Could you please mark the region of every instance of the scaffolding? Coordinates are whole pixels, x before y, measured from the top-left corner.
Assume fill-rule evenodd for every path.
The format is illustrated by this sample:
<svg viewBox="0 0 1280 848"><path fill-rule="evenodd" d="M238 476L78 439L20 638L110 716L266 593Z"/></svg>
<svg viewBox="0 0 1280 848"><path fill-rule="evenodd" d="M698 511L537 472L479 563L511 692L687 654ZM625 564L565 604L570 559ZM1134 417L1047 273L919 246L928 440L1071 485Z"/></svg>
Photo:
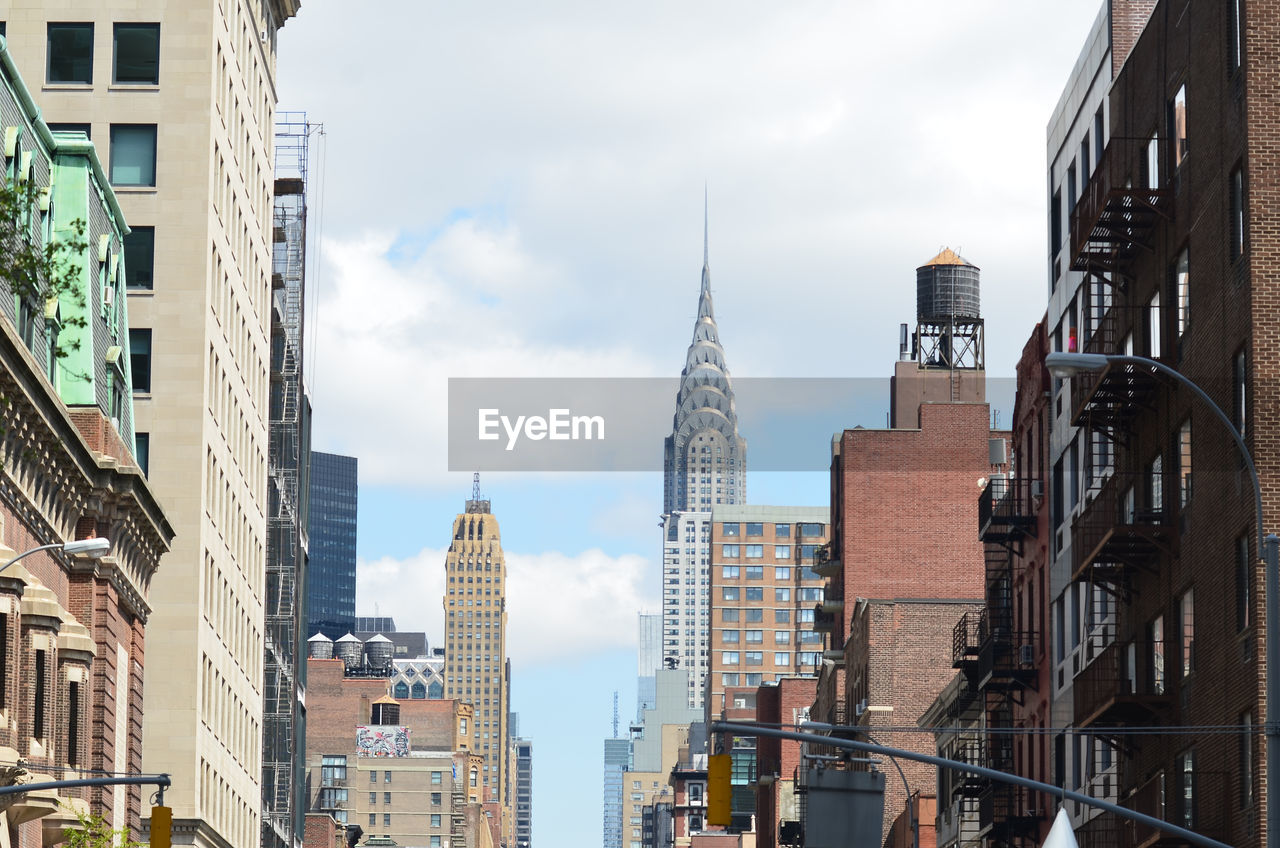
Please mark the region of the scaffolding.
<svg viewBox="0 0 1280 848"><path fill-rule="evenodd" d="M308 124L305 113L281 112L276 123L271 298L271 364L268 473L268 542L267 546L262 791L262 848L300 848L302 833L302 773L304 758L302 651L304 618L304 582L307 556L306 511L310 420L303 388L303 306L306 250L308 137L314 125Z"/></svg>

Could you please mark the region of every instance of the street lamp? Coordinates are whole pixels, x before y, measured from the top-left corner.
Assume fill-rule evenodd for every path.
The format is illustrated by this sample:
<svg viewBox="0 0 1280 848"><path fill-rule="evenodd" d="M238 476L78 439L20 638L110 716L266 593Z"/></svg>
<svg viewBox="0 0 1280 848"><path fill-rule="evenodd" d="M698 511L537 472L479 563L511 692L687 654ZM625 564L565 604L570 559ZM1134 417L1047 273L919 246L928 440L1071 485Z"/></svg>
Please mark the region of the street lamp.
<svg viewBox="0 0 1280 848"><path fill-rule="evenodd" d="M107 538L97 537L86 539L40 546L26 551L12 558L0 566L0 573L15 563L26 557L39 552L49 550L60 550L68 554L89 556L95 558L99 558L106 555L111 549L111 543Z"/></svg>
<svg viewBox="0 0 1280 848"><path fill-rule="evenodd" d="M1267 746L1267 845L1271 848L1280 848L1280 538L1275 534L1264 534L1261 486L1253 459L1237 427L1220 407L1197 385L1179 372L1156 360L1140 356L1056 352L1046 355L1045 365L1054 377L1065 379L1080 373L1101 370L1110 365L1132 365L1152 369L1169 377L1192 390L1226 427L1244 459L1254 490L1259 553L1265 565L1264 576L1266 624L1265 645L1267 664L1265 691L1266 703L1265 730Z"/></svg>

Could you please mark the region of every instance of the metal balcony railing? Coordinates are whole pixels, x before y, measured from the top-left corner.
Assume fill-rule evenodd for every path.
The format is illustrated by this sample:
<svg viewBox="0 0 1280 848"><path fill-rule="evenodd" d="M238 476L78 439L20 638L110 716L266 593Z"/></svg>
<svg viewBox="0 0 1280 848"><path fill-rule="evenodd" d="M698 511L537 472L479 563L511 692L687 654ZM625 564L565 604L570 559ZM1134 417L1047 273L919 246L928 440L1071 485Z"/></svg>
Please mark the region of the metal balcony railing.
<svg viewBox="0 0 1280 848"><path fill-rule="evenodd" d="M1072 580L1113 584L1125 581L1133 568L1148 568L1159 554L1170 550L1175 536L1170 515L1170 501L1174 496L1173 475L1161 471L1157 473L1113 473L1085 497L1090 501L1072 525L1073 550L1076 562Z"/></svg>
<svg viewBox="0 0 1280 848"><path fill-rule="evenodd" d="M1169 644L1161 639L1109 644L1074 678L1073 695L1077 727L1104 727L1131 724L1146 725L1160 723L1172 702L1169 692L1169 669L1172 661L1166 654Z"/></svg>
<svg viewBox="0 0 1280 848"><path fill-rule="evenodd" d="M963 614L953 629L953 639L952 652L953 668L965 668L977 662L980 646L979 625L981 614L978 610L971 610Z"/></svg>
<svg viewBox="0 0 1280 848"><path fill-rule="evenodd" d="M1070 266L1071 270L1125 277L1132 276L1135 261L1145 252L1150 252L1155 230L1160 221L1170 216L1171 196L1162 169L1169 161L1169 144L1163 139L1118 137L1112 136L1098 161L1092 176L1070 214Z"/></svg>
<svg viewBox="0 0 1280 848"><path fill-rule="evenodd" d="M1017 479L994 477L987 482L979 497L979 535L983 542L999 542L1021 537L1034 537L1036 530L1036 513L1043 495L1043 484L1040 480Z"/></svg>

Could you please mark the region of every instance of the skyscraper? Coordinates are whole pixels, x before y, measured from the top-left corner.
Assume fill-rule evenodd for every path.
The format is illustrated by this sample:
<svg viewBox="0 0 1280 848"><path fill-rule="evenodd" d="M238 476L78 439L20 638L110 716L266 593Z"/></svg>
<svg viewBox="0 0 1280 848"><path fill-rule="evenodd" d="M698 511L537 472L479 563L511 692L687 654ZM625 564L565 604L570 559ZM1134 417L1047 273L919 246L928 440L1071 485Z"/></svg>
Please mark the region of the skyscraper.
<svg viewBox="0 0 1280 848"><path fill-rule="evenodd" d="M532 772L533 742L527 739L514 739L516 780L515 785L515 848L531 848L532 811Z"/></svg>
<svg viewBox="0 0 1280 848"><path fill-rule="evenodd" d="M41 106L46 120L83 128L104 155L108 176L132 232L125 243L135 433L149 449L148 478L175 530L174 544L151 584L149 630L165 635L147 644L147 665L165 674L148 677L145 693L142 769L182 776L166 794L176 832L197 846L256 844L260 841L262 694L268 419L273 123L277 30L299 10L299 0L234 3L221 0L104 0L74 8L47 0L12 0L6 4L8 47L26 79L43 83Z"/></svg>
<svg viewBox="0 0 1280 848"><path fill-rule="evenodd" d="M656 699L656 672L662 665L662 618L661 614L640 613L638 617L639 626L637 660L637 721L642 716L645 709L653 707Z"/></svg>
<svg viewBox="0 0 1280 848"><path fill-rule="evenodd" d="M662 645L664 665L688 670L688 706L701 709L707 668L710 514L713 507L745 503L746 441L739 436L732 385L714 316L710 282L708 239L704 220L704 260L696 322L678 392L672 434L665 439Z"/></svg>
<svg viewBox="0 0 1280 848"><path fill-rule="evenodd" d="M307 635L320 632L335 640L355 629L356 560L358 488L358 458L311 451L308 535L310 544L307 581Z"/></svg>
<svg viewBox="0 0 1280 848"><path fill-rule="evenodd" d="M506 659L505 563L498 522L490 512L490 500L480 498L478 478L464 512L456 516L446 560L445 620L445 697L468 702L476 706L469 749L484 756L482 784L487 791L486 800L498 802L503 812L502 839L509 844L512 827L510 816L511 801L508 784L509 728L506 722L509 668Z"/></svg>

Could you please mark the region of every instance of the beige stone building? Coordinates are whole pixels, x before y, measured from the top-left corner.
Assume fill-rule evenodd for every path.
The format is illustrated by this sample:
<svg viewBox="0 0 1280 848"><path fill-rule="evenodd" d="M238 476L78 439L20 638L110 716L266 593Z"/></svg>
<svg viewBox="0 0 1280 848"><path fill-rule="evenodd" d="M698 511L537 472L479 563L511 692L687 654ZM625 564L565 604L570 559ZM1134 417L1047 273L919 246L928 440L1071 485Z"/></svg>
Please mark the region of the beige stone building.
<svg viewBox="0 0 1280 848"><path fill-rule="evenodd" d="M513 802L509 784L511 747L507 722L509 686L509 667L506 650L505 565L498 522L490 511L490 501L479 498L478 486L471 499L466 501L465 512L456 516L446 561L445 628L445 698L473 703L475 712L470 749L484 757L480 781L487 791L486 799L495 802L501 810L501 841L510 845L513 832Z"/></svg>
<svg viewBox="0 0 1280 848"><path fill-rule="evenodd" d="M149 478L177 535L151 587L149 630L160 635L148 645L142 768L174 775L166 800L174 809L174 844L244 848L259 844L266 471L275 51L277 30L299 10L299 0L113 0L75 5L49 0L11 0L3 13L10 50L53 127L82 127L97 147L132 233L125 244L136 433L149 458Z"/></svg>

